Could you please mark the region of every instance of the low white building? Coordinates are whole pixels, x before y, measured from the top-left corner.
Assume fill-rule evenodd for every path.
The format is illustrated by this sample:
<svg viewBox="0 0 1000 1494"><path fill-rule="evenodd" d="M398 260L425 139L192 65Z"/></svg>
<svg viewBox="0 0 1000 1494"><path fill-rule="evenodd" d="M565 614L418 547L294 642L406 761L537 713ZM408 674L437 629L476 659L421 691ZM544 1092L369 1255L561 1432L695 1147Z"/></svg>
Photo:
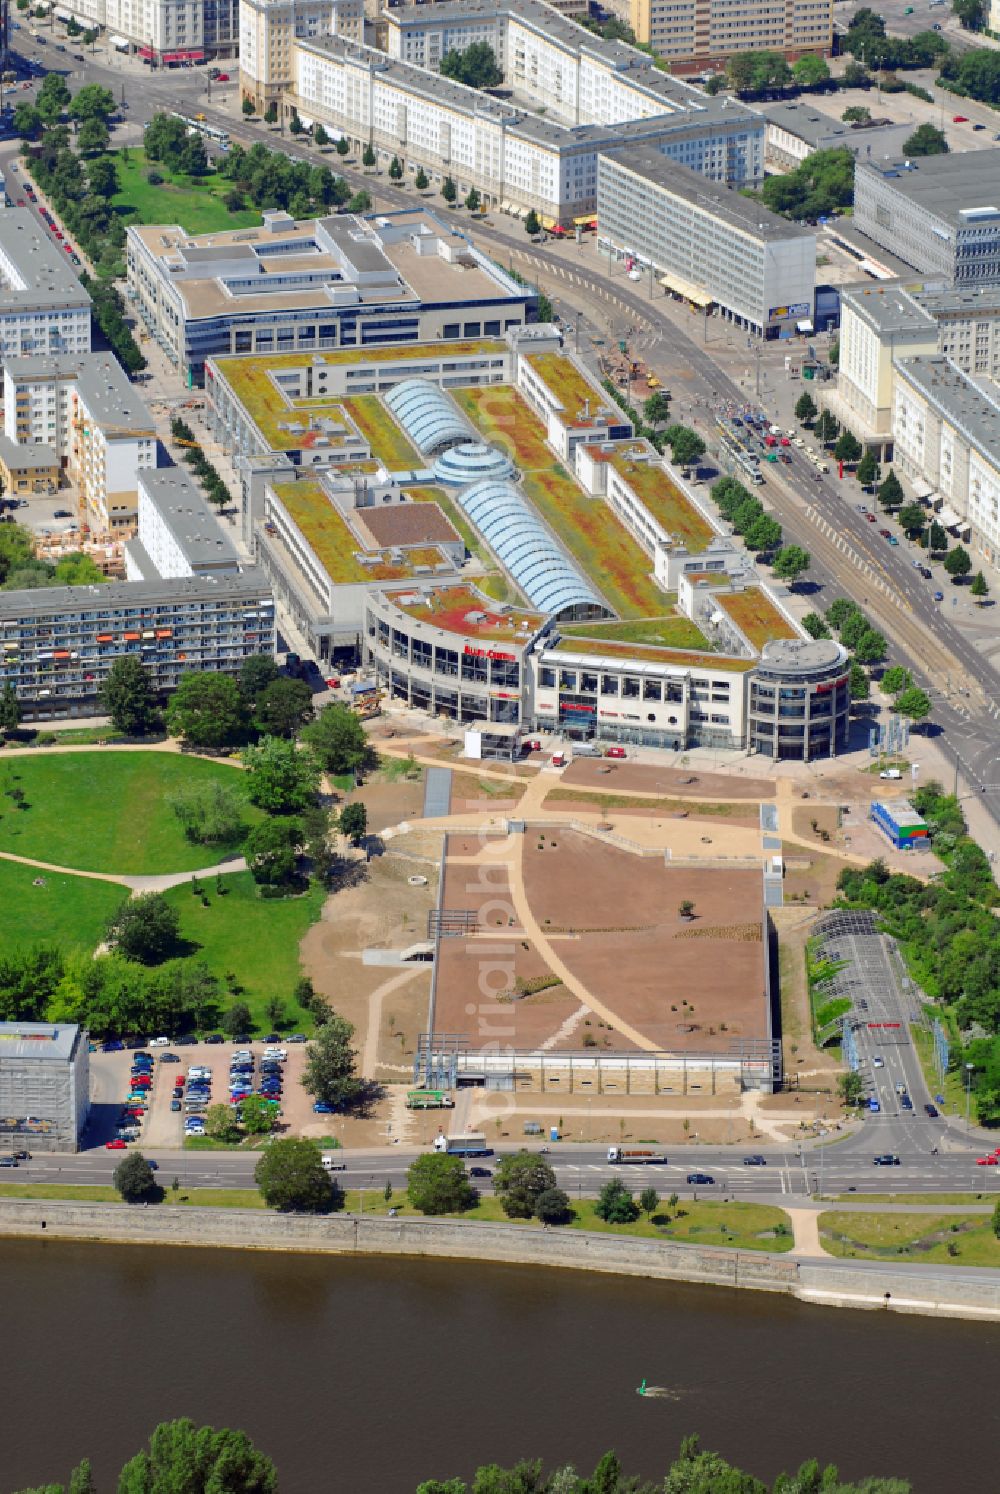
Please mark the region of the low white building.
<svg viewBox="0 0 1000 1494"><path fill-rule="evenodd" d="M766 208L668 158L658 149L638 145L603 151L599 158L597 203L600 239L614 255L656 275L668 290L700 306L716 305L731 320L761 336L787 335L811 328L815 293L816 241L813 231L770 213Z"/></svg>
<svg viewBox="0 0 1000 1494"><path fill-rule="evenodd" d="M131 581L200 576L205 577L239 573L240 565L237 551L209 506L202 491L179 466L139 472L137 534L125 544L126 578Z"/></svg>

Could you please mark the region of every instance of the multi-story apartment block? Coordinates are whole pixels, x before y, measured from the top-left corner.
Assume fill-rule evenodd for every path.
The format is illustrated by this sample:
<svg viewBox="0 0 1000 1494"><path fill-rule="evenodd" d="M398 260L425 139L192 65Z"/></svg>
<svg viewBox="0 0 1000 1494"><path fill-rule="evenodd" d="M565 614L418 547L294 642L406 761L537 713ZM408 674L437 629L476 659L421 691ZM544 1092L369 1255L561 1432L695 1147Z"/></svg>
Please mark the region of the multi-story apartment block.
<svg viewBox="0 0 1000 1494"><path fill-rule="evenodd" d="M358 43L365 42L365 21L364 0L240 0L240 69L243 92L262 113L292 85L294 76L293 50L296 39L314 39L333 34Z"/></svg>
<svg viewBox="0 0 1000 1494"><path fill-rule="evenodd" d="M178 578L194 576L207 577L236 574L240 568L237 551L210 509L201 489L178 466L138 473L138 533L125 544L126 577L129 581Z"/></svg>
<svg viewBox="0 0 1000 1494"><path fill-rule="evenodd" d="M115 659L134 653L150 672L154 688L162 694L176 687L181 674L192 669L237 673L245 657L275 651L274 603L266 577L254 567L242 573L0 592L0 685L13 684L27 720L94 714L100 687Z"/></svg>
<svg viewBox="0 0 1000 1494"><path fill-rule="evenodd" d="M169 67L211 59L236 57L239 43L240 0L61 0L55 16L63 21L74 17L84 28L98 27L107 31L110 44L118 50L134 52L155 65Z"/></svg>
<svg viewBox="0 0 1000 1494"><path fill-rule="evenodd" d="M90 299L71 267L26 209L7 208L0 210L0 357L42 353L85 353L90 351L91 326Z"/></svg>
<svg viewBox="0 0 1000 1494"><path fill-rule="evenodd" d="M702 306L714 304L728 317L760 336L791 334L800 322L811 323L815 290L816 239L811 230L773 215L764 207L668 158L648 145L602 153L598 165L598 217L600 237L611 251L660 277L670 291Z"/></svg>
<svg viewBox="0 0 1000 1494"><path fill-rule="evenodd" d="M200 384L206 358L234 353L266 354L374 347L388 342L450 340L499 334L532 318L538 302L535 290L518 283L465 238L423 208L370 219L341 216L297 222L283 212L266 213L262 227L192 237L180 226L129 226L127 238L128 283L138 314L175 365Z"/></svg>
<svg viewBox="0 0 1000 1494"><path fill-rule="evenodd" d="M933 496L939 522L972 544L973 549L994 565L1000 558L1000 398L993 398L942 354L904 359L896 367L892 424L896 463L904 474L925 486L928 496Z"/></svg>
<svg viewBox="0 0 1000 1494"><path fill-rule="evenodd" d="M883 248L919 271L937 276L960 289L1000 283L1000 152L994 149L920 158L858 161L855 168L854 226Z"/></svg>
<svg viewBox="0 0 1000 1494"><path fill-rule="evenodd" d="M0 446L0 468L12 485L25 490L25 479L15 475L26 465L38 480L26 490L49 490L62 473L78 487L86 521L97 529L111 532L132 530L136 521L136 479L139 469L157 466L158 444L151 413L110 353L91 353L60 357L37 356L8 358L3 362L3 442Z"/></svg>
<svg viewBox="0 0 1000 1494"><path fill-rule="evenodd" d="M728 58L743 51L773 50L792 60L808 53L830 53L833 40L833 0L630 0L627 17L639 43L651 46L656 53L668 59L672 67L690 71L705 67L723 68Z"/></svg>

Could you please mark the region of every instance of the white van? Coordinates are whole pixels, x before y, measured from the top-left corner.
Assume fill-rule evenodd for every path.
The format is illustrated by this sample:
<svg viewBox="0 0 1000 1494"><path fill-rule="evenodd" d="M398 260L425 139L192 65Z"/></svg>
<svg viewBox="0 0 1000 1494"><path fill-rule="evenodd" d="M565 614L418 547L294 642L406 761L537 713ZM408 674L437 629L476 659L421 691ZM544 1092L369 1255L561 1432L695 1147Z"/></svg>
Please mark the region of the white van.
<svg viewBox="0 0 1000 1494"><path fill-rule="evenodd" d="M322 1166L328 1171L346 1170L346 1162L337 1156L330 1154L326 1154L321 1157Z"/></svg>

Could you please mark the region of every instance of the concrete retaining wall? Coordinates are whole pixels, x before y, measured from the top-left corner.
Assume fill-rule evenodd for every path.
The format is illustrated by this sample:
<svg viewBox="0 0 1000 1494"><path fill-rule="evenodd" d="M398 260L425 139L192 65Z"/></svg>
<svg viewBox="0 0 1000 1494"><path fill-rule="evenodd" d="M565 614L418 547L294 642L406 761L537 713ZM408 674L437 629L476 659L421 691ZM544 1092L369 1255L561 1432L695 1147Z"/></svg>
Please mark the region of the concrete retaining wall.
<svg viewBox="0 0 1000 1494"><path fill-rule="evenodd" d="M0 1202L0 1236L123 1243L469 1259L575 1269L782 1293L818 1305L887 1310L976 1319L1000 1319L1000 1273L937 1275L902 1267L887 1270L856 1262L835 1265L755 1252L702 1247L585 1232L455 1220L399 1219L337 1215L327 1217L287 1216L258 1211L160 1206L145 1207L3 1198Z"/></svg>

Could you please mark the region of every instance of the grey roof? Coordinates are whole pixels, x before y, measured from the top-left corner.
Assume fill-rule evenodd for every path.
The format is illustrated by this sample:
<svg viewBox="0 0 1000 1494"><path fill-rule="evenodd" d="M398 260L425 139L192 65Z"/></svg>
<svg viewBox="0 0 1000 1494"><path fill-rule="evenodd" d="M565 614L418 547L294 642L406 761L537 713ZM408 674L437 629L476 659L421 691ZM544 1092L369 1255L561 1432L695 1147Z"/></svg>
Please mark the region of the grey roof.
<svg viewBox="0 0 1000 1494"><path fill-rule="evenodd" d="M60 461L54 448L47 445L36 443L18 444L0 430L0 457L9 468L25 470L57 467Z"/></svg>
<svg viewBox="0 0 1000 1494"><path fill-rule="evenodd" d="M978 313L994 313L1000 310L1000 286L986 285L982 286L953 286L937 289L921 288L912 292L915 301L934 317L966 314L974 316Z"/></svg>
<svg viewBox="0 0 1000 1494"><path fill-rule="evenodd" d="M66 255L61 255L26 209L8 208L0 210L0 254L13 265L16 278L0 270L0 312L89 306L90 299L80 283Z"/></svg>
<svg viewBox="0 0 1000 1494"><path fill-rule="evenodd" d="M730 120L734 129L764 128L763 116L727 98L711 98L653 68L649 60L626 46L628 81L649 98L661 100L663 113L609 124L572 125L540 116L519 102L512 103L468 87L429 70L337 36L296 39L298 48L357 64L417 97L439 103L457 112L506 123L509 132L538 144L569 151L591 148L603 142L659 137L666 133L681 133ZM624 45L589 38L599 44L600 51ZM539 7L557 22L570 24L548 7ZM616 69L615 78L620 84L623 75ZM633 76L632 69L640 69L640 77ZM427 10L419 7L426 21Z"/></svg>
<svg viewBox="0 0 1000 1494"><path fill-rule="evenodd" d="M103 428L134 434L153 433L153 418L144 402L113 354L106 351L63 355L53 354L21 355L4 359L4 367L15 382L61 378L74 381L93 419Z"/></svg>
<svg viewBox="0 0 1000 1494"><path fill-rule="evenodd" d="M936 325L934 317L902 286L894 282L878 282L866 281L859 284L841 288L841 307L848 306L865 320L877 331L883 334L915 330L921 328L931 329Z"/></svg>
<svg viewBox="0 0 1000 1494"><path fill-rule="evenodd" d="M793 134L814 150L824 148L847 148L855 154L866 149L884 155L900 150L906 137L912 132L912 123L897 124L886 118L855 124L845 123L802 99L798 101L767 103L757 106L769 124Z"/></svg>
<svg viewBox="0 0 1000 1494"><path fill-rule="evenodd" d="M133 536L125 542L124 549L127 559L139 573L138 579L145 581L157 579L158 575L157 569L144 546L137 536Z"/></svg>
<svg viewBox="0 0 1000 1494"><path fill-rule="evenodd" d="M990 149L910 159L898 157L886 160L857 162L856 172L869 174L887 183L891 188L955 229L972 226L964 215L987 211L1000 215L1000 150Z"/></svg>
<svg viewBox="0 0 1000 1494"><path fill-rule="evenodd" d="M882 801L873 801L872 809L877 808L899 828L910 827L919 827L926 824L925 817L918 813L908 801L895 800L890 803Z"/></svg>
<svg viewBox="0 0 1000 1494"><path fill-rule="evenodd" d="M761 651L761 663L773 669L785 671L793 675L807 675L815 671L838 667L847 663L848 651L834 640L786 639L766 641Z"/></svg>
<svg viewBox="0 0 1000 1494"><path fill-rule="evenodd" d="M990 465L995 467L1000 461L1000 402L987 394L945 355L924 355L899 360L896 366L901 376L912 384L934 408L959 429Z"/></svg>
<svg viewBox="0 0 1000 1494"><path fill-rule="evenodd" d="M200 488L192 482L180 467L141 470L138 474L139 493L145 493L188 562L194 570L238 565L237 552L208 505ZM136 556L141 568L141 557Z"/></svg>
<svg viewBox="0 0 1000 1494"><path fill-rule="evenodd" d="M638 177L670 195L681 198L698 210L719 219L760 241L773 241L815 236L804 226L778 217L762 205L671 160L659 151L647 146L631 146L624 149L601 152L601 161Z"/></svg>
<svg viewBox="0 0 1000 1494"><path fill-rule="evenodd" d="M30 1022L0 1022L0 1063L5 1059L54 1061L65 1064L71 1059L80 1030L78 1024L49 1024Z"/></svg>
<svg viewBox="0 0 1000 1494"><path fill-rule="evenodd" d="M269 580L262 570L256 567L248 567L238 573L131 582L111 582L99 585L55 587L0 592L0 625L21 619L32 620L69 613L73 614L93 612L104 614L120 609L128 610L190 602L239 601L254 598L269 605L273 602Z"/></svg>

